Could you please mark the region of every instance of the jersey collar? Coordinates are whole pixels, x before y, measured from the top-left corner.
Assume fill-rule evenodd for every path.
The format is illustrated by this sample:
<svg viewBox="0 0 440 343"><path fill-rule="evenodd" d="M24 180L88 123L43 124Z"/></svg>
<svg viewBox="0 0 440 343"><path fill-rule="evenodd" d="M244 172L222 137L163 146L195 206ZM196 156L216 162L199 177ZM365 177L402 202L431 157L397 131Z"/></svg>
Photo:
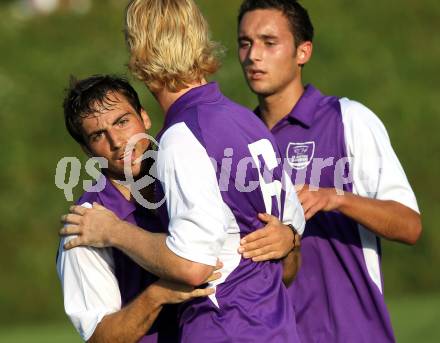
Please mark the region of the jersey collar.
<svg viewBox="0 0 440 343"><path fill-rule="evenodd" d="M132 213L136 210L136 204L132 201L128 201L121 193L112 183L109 178L103 175L105 179L105 186L103 190L97 194L100 201L103 206L112 211L121 219L125 219Z"/></svg>
<svg viewBox="0 0 440 343"><path fill-rule="evenodd" d="M311 127L314 121L315 115L320 102L323 96L315 87L309 84L310 85L306 85L304 92L296 104L288 115L288 117L294 120L299 122L307 127Z"/></svg>
<svg viewBox="0 0 440 343"><path fill-rule="evenodd" d="M312 126L319 103L323 96L315 87L310 84L306 85L303 93L289 114L288 114L276 124L274 128L275 128L280 124L290 119L294 122L298 122L309 129ZM253 111L257 116L261 118L261 114L259 106Z"/></svg>
<svg viewBox="0 0 440 343"><path fill-rule="evenodd" d="M197 87L193 88L184 94L175 101L168 110L166 115L164 127L168 127L175 119L178 114L190 107L205 103L209 103L217 101L222 97L219 87L217 82L211 82L204 85Z"/></svg>

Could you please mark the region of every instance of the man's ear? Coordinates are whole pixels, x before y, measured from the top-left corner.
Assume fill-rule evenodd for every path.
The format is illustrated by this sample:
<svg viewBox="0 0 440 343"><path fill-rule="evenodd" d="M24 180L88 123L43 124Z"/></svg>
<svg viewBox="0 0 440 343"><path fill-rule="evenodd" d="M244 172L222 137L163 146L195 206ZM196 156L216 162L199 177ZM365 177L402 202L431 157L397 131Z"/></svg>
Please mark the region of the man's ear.
<svg viewBox="0 0 440 343"><path fill-rule="evenodd" d="M141 116L144 126L147 131L150 129L151 129L151 120L147 112L142 108L141 111Z"/></svg>
<svg viewBox="0 0 440 343"><path fill-rule="evenodd" d="M311 58L313 49L313 43L309 41L307 41L302 43L297 47L296 52L296 57L298 65L304 65L309 62Z"/></svg>
<svg viewBox="0 0 440 343"><path fill-rule="evenodd" d="M94 156L92 154L88 147L84 144L80 144L81 148L86 155L90 158Z"/></svg>

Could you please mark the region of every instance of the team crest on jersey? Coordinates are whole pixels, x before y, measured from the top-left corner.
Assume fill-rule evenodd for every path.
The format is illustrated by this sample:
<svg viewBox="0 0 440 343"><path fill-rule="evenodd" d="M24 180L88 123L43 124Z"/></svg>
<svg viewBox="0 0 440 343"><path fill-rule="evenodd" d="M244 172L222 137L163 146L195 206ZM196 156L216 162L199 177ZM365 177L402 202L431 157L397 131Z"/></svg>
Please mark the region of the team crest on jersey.
<svg viewBox="0 0 440 343"><path fill-rule="evenodd" d="M286 155L289 165L293 168L298 170L303 169L309 165L313 158L315 149L315 141L310 142L296 143L290 142L287 148Z"/></svg>

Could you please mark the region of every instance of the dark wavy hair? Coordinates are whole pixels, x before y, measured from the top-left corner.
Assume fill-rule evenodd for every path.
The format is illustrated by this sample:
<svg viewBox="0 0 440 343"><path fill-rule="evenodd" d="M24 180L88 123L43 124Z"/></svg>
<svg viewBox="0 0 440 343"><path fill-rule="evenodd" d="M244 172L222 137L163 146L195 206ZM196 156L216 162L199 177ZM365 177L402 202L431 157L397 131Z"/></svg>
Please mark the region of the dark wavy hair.
<svg viewBox="0 0 440 343"><path fill-rule="evenodd" d="M244 15L248 12L260 9L273 9L281 11L285 15L289 22L291 31L294 37L294 41L296 47L302 43L308 41L313 41L314 29L311 20L307 11L298 1L294 0L244 0L240 6L238 18L238 24L240 24Z"/></svg>
<svg viewBox="0 0 440 343"><path fill-rule="evenodd" d="M109 97L112 93L123 95L139 116L140 115L142 107L137 94L135 90L125 78L111 75L92 75L94 76L79 80L71 75L69 87L66 90L66 95L63 102L65 125L70 135L80 144L86 145L82 132L82 120L86 117L98 111L112 106L114 103Z"/></svg>

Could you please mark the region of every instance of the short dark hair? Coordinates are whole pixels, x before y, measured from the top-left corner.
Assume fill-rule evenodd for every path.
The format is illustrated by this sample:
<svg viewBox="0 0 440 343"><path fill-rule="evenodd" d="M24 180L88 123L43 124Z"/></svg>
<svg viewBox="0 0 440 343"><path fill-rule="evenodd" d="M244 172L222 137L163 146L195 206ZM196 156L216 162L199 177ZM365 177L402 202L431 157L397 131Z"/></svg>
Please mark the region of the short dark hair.
<svg viewBox="0 0 440 343"><path fill-rule="evenodd" d="M92 75L94 76L79 80L71 75L69 88L66 91L66 95L63 104L65 124L70 135L80 144L86 145L82 132L82 120L86 117L103 108L105 109L114 104L109 98L110 93L115 93L123 95L139 116L142 109L137 93L127 80L122 77L110 75Z"/></svg>
<svg viewBox="0 0 440 343"><path fill-rule="evenodd" d="M281 11L285 15L289 22L292 33L294 37L295 47L306 41L313 41L314 31L313 25L306 9L296 0L244 0L239 9L238 24L240 24L244 15L248 12L260 9L273 9Z"/></svg>

